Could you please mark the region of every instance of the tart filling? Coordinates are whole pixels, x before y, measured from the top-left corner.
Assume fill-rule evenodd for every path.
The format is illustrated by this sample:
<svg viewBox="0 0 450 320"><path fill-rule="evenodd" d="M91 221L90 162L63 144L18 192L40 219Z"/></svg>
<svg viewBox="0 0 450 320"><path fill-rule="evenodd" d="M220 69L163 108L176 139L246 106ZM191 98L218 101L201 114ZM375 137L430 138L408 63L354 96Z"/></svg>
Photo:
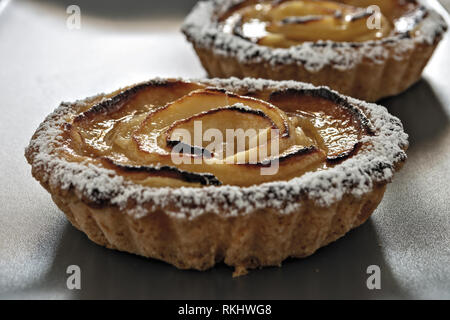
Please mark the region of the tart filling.
<svg viewBox="0 0 450 320"><path fill-rule="evenodd" d="M231 8L219 19L221 28L224 32L234 34L248 40L265 46L283 48L294 46L307 41L328 40L336 41L357 42L381 39L390 35L411 32L418 22L415 18L418 14L423 14L423 7L418 11L418 4L411 2L398 2L389 0L367 1L318 1L314 0L256 1L249 0L241 3ZM411 14L416 11L415 15Z"/></svg>
<svg viewBox="0 0 450 320"><path fill-rule="evenodd" d="M72 151L72 157L94 161L122 173L127 171L127 177L137 183L147 186L159 187L164 186L178 187L183 186L224 185L249 186L271 181L288 180L312 171L325 170L354 155L361 146L361 140L372 132L368 120L361 111L346 104L327 99L311 93L286 90L276 91L266 95L260 94L250 97L237 94L221 89L211 88L204 84L177 81L158 84L147 84L123 93L94 105L74 118L70 123L68 148ZM263 169L276 163L273 172L264 173ZM109 106L114 100L114 108Z"/></svg>

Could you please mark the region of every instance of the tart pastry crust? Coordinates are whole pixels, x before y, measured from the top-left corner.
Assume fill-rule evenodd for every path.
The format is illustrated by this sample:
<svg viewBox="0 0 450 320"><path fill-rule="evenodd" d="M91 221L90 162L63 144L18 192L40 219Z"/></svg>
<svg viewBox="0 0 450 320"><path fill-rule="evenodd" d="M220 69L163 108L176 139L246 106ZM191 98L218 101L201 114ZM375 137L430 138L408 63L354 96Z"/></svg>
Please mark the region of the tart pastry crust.
<svg viewBox="0 0 450 320"><path fill-rule="evenodd" d="M248 28L242 27L246 12L236 16L241 18L229 25L224 17L228 17L236 8L249 7L256 4L277 6L297 1L241 0L213 0L198 3L186 19L181 29L193 46L204 68L210 77L251 77L278 80L294 80L306 82L316 85L325 85L344 94L368 101L376 101L384 97L395 95L405 90L420 79L423 70L447 29L447 25L443 18L434 10L425 6L422 1L388 0L362 1L362 5L377 4L383 10L388 10L392 4L410 8L399 14L386 14L392 26L392 33L382 29L381 38L370 34L368 40L356 32L349 32L355 36L355 41L348 41L346 36L340 41L332 41L339 32L333 29L328 30L331 39L314 41L310 39L311 35L323 34L324 30L313 25L321 23L322 16L308 15L297 17L289 15L289 11L284 9L278 11L288 16L270 24L263 30L250 19ZM345 22L355 16L365 18L364 14L356 14L348 19L340 17L341 11L334 15ZM335 2L358 5L358 1L348 0L340 0ZM266 34L269 29L269 37L258 37L258 33ZM261 16L263 10L258 9L254 15ZM307 35L303 42L298 33ZM346 30L354 30L354 25ZM272 13L275 9L271 8L268 12ZM312 2L311 0L299 2Z"/></svg>
<svg viewBox="0 0 450 320"><path fill-rule="evenodd" d="M205 270L222 261L236 269L234 275L244 275L248 269L265 266L278 266L287 257L306 257L366 221L382 199L387 184L406 159L407 138L400 121L381 106L346 97L326 88L298 82L232 78L227 80L215 79L203 80L157 79L72 103L62 103L38 128L25 152L26 157L32 168L32 174L51 195L53 200L75 227L82 231L95 243L111 248L165 261L181 269ZM287 126L279 131L288 152L287 160L280 161L279 175L250 185L246 180L258 178L249 164L243 164L249 171L245 179L232 177L234 170L247 174L236 164L215 163L210 166L169 166L163 149L173 147L166 139L172 124L187 126L190 118L204 117L203 123L219 114L222 122L235 111L238 117L254 125L266 123L263 114L271 119L270 125ZM154 132L161 133L160 143L148 149L143 148L139 139L143 133L148 133L147 143L151 143ZM203 109L213 103L217 97L227 97L230 110L222 105L211 112ZM294 144L311 146L292 151L294 131L298 133ZM168 121L163 130L155 128L161 121ZM233 104L235 100L244 102L245 106ZM300 133L291 126L304 129L305 133ZM326 139L314 138L317 132ZM228 174L222 175L221 168L226 168ZM264 165L256 164L259 169Z"/></svg>

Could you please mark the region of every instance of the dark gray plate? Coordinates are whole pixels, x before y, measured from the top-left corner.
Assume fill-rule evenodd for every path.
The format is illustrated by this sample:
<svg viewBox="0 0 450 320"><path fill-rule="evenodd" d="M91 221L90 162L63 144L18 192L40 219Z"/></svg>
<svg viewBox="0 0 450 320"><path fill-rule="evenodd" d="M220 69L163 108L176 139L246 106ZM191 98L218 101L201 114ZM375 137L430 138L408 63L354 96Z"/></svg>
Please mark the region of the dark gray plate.
<svg viewBox="0 0 450 320"><path fill-rule="evenodd" d="M69 224L40 185L32 179L23 151L36 127L62 100L70 101L157 76L203 77L204 73L193 51L178 30L180 22L194 1L172 0L146 2L142 1L79 1L82 15L80 31L66 28L66 6L72 1L26 1L12 0L0 14L0 106L1 110L0 147L0 296L4 298L233 298L277 299L304 298L450 298L450 124L450 36L446 36L426 70L423 79L404 94L380 102L402 119L411 141L408 162L389 187L383 202L366 224L307 259L286 261L281 268L267 268L236 279L231 278L232 270L222 264L208 272L181 271L165 263L105 249L94 244ZM66 269L70 264L81 267L81 290L68 290ZM368 265L378 265L381 269L381 290L369 290L366 285Z"/></svg>

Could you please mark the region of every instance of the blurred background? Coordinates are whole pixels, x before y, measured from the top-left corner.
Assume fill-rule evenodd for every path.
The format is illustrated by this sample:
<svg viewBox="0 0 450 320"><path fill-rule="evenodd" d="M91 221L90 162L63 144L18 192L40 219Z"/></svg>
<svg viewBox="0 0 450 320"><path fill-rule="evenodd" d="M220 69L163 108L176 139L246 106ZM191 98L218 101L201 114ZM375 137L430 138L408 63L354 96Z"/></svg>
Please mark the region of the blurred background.
<svg viewBox="0 0 450 320"><path fill-rule="evenodd" d="M198 0L152 0L150 1L142 0L79 0L75 1L71 0L33 0L33 2L39 2L44 5L66 8L70 5L77 5L81 8L85 14L92 15L108 19L152 19L161 19L165 17L178 18L183 18L186 13L190 10L197 1Z"/></svg>
<svg viewBox="0 0 450 320"><path fill-rule="evenodd" d="M151 1L129 0L125 1L87 0L76 1L62 0L0 0L0 5L4 12L0 14L0 60L11 62L8 69L0 68L0 74L4 80L19 74L27 74L27 78L16 84L16 89L24 90L30 86L40 86L43 94L47 94L71 99L82 96L95 94L99 90L112 90L116 87L129 83L143 80L153 76L204 76L192 50L179 31L183 19L197 1L193 0L165 0ZM67 12L69 6L75 4L81 9L80 28L70 29L67 24L73 11ZM49 80L52 84L48 87Z"/></svg>

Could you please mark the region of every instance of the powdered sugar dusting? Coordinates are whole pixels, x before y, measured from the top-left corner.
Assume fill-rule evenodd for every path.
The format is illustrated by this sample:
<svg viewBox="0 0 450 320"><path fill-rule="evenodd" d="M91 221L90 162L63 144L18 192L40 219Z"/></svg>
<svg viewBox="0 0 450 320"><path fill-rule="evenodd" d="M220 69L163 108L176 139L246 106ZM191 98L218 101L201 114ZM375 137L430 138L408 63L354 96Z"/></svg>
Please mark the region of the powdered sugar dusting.
<svg viewBox="0 0 450 320"><path fill-rule="evenodd" d="M345 100L361 109L371 121L376 135L365 137L363 142L369 142L371 147L336 166L322 171L310 172L300 177L289 180L266 183L249 187L227 186L212 186L200 188L185 187L177 188L158 188L146 187L132 182L110 170L94 165L88 159L84 162L70 162L58 156L57 152L65 148L63 140L61 136L66 119L79 113L79 109L89 103L93 98L71 103L63 103L41 124L27 149L33 169L41 168L45 175L39 178L51 188L73 189L80 198L118 206L125 212L139 218L154 210L161 209L180 218L194 218L206 213L224 213L231 216L247 214L258 209L273 208L282 214L288 214L300 206L300 199L308 198L323 206L329 206L338 201L346 194L352 194L358 197L372 190L374 184L388 182L394 174L396 164L406 159L407 136L399 119L389 114L384 107L341 96ZM248 78L244 79L230 78L232 79L219 79L199 80L199 82L231 91L242 90L249 91L295 89L318 89L312 85L293 81L274 81ZM165 80L155 79L159 83Z"/></svg>
<svg viewBox="0 0 450 320"><path fill-rule="evenodd" d="M213 0L199 2L185 20L182 29L189 40L199 47L212 49L218 55L235 57L242 63L255 62L253 63L266 62L273 65L286 64L297 64L302 65L310 72L320 71L323 67L330 65L339 70L346 70L352 68L364 59L370 59L376 63L386 60L390 54L397 59L402 59L406 53L420 43L433 44L445 32L447 26L443 18L434 10L427 8L428 13L420 23L420 33L412 38L401 35L390 36L381 40L368 41L357 43L325 41L309 42L288 48L273 48L262 46L230 33L225 33L220 30L217 17L221 15L234 5L243 1L229 0Z"/></svg>

